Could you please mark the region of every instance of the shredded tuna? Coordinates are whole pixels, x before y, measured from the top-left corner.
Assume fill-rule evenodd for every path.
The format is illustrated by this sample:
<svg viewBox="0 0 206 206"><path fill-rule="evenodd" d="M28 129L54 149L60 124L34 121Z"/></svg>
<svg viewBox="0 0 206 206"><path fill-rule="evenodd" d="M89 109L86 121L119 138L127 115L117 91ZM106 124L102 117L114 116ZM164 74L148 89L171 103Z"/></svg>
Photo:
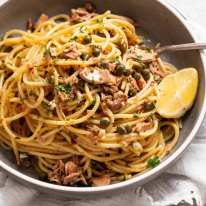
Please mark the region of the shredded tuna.
<svg viewBox="0 0 206 206"><path fill-rule="evenodd" d="M112 85L110 86L103 86L103 89L104 93L113 95L114 93L119 91L119 89L116 85Z"/></svg>
<svg viewBox="0 0 206 206"><path fill-rule="evenodd" d="M135 46L131 46L129 50L129 58L131 58L139 61L144 63L151 62L154 60L157 54L151 50L152 51L149 51L145 49L140 49L139 47Z"/></svg>
<svg viewBox="0 0 206 206"><path fill-rule="evenodd" d="M135 132L140 132L148 130L152 128L153 124L152 122L143 122L145 123L140 123L138 124L133 128Z"/></svg>
<svg viewBox="0 0 206 206"><path fill-rule="evenodd" d="M77 165L72 161L68 161L65 165L65 174L68 175L72 173L76 173L77 171Z"/></svg>
<svg viewBox="0 0 206 206"><path fill-rule="evenodd" d="M114 72L115 68L116 68L116 64L114 63L110 63L112 62L108 63L108 67L109 71Z"/></svg>
<svg viewBox="0 0 206 206"><path fill-rule="evenodd" d="M48 176L49 180L58 184L71 185L72 185L77 182L81 180L83 178L80 178L81 173L78 170L77 166L73 161L69 161L65 164L64 165L63 161L59 160L54 167L52 172L50 172Z"/></svg>
<svg viewBox="0 0 206 206"><path fill-rule="evenodd" d="M116 63L107 61L105 60L101 60L100 65L99 63L99 67L109 70L110 72L114 72L117 65Z"/></svg>
<svg viewBox="0 0 206 206"><path fill-rule="evenodd" d="M18 57L16 59L16 66L19 67L22 63L22 59Z"/></svg>
<svg viewBox="0 0 206 206"><path fill-rule="evenodd" d="M79 78L78 80L77 76L70 76L66 78L62 77L59 77L59 83L70 84L71 85L75 85L79 82Z"/></svg>
<svg viewBox="0 0 206 206"><path fill-rule="evenodd" d="M76 9L72 9L69 18L70 23L72 23L73 24L82 22L88 20L97 15L95 12L95 10L93 6L89 3L88 2L85 6L85 7L78 8Z"/></svg>
<svg viewBox="0 0 206 206"><path fill-rule="evenodd" d="M61 184L62 182L62 175L64 175L64 164L62 160L61 160L57 161L57 162L53 168L53 171L48 174L48 177L51 182L56 182L54 183Z"/></svg>
<svg viewBox="0 0 206 206"><path fill-rule="evenodd" d="M92 178L92 182L94 186L102 186L107 185L111 183L111 178L108 176L104 176L100 177L96 177Z"/></svg>
<svg viewBox="0 0 206 206"><path fill-rule="evenodd" d="M75 60L76 59L80 56L80 53L75 43L71 44L70 44L68 48L66 48L62 54L62 56L63 58Z"/></svg>
<svg viewBox="0 0 206 206"><path fill-rule="evenodd" d="M128 79L129 84L130 83L132 89L136 90L134 91L139 91L140 89L137 83L137 79L136 81L133 77L129 76Z"/></svg>
<svg viewBox="0 0 206 206"><path fill-rule="evenodd" d="M165 76L164 72L162 72L159 68L157 63L150 64L150 68L149 66L151 72L154 74L156 74L162 78Z"/></svg>
<svg viewBox="0 0 206 206"><path fill-rule="evenodd" d="M84 6L87 11L91 13L94 12L96 12L96 8L95 7L92 3L88 2L86 2Z"/></svg>
<svg viewBox="0 0 206 206"><path fill-rule="evenodd" d="M71 184L71 185L78 181L79 180L78 176L79 178L80 174L79 172L74 172L76 173L72 173L69 175L64 177L63 180L63 184L66 185Z"/></svg>
<svg viewBox="0 0 206 206"><path fill-rule="evenodd" d="M127 96L121 91L117 91L119 92L114 93L112 97L112 95L106 95L102 94L101 97L102 102L101 105L103 107L103 111L105 107L107 107L113 111L115 113L119 111L124 105L125 107L125 105L127 101Z"/></svg>
<svg viewBox="0 0 206 206"><path fill-rule="evenodd" d="M77 90L76 86L73 85L71 88L71 92L70 90L69 94L64 92L60 91L57 92L58 98L60 101L60 103L64 103L68 101L74 100L77 95Z"/></svg>
<svg viewBox="0 0 206 206"><path fill-rule="evenodd" d="M145 86L146 84L146 82L143 78L139 78L141 79L137 80L137 84L141 91Z"/></svg>
<svg viewBox="0 0 206 206"><path fill-rule="evenodd" d="M38 28L40 25L48 20L48 16L44 14L41 14L41 15L35 24L35 28Z"/></svg>
<svg viewBox="0 0 206 206"><path fill-rule="evenodd" d="M43 87L44 91L44 95L46 96L53 91L53 87L49 85L50 86L47 86Z"/></svg>
<svg viewBox="0 0 206 206"><path fill-rule="evenodd" d="M97 68L87 68L89 67L85 68L80 72L80 77L84 80L90 83L95 84L100 84L115 85L117 82L117 77L116 77L113 75L107 70L105 70Z"/></svg>

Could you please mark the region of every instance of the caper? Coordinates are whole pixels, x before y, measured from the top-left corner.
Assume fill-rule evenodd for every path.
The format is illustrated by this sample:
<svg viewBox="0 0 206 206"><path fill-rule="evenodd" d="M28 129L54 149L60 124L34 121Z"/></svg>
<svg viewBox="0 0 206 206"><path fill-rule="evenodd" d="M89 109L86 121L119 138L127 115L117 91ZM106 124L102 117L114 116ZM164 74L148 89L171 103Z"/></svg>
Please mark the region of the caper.
<svg viewBox="0 0 206 206"><path fill-rule="evenodd" d="M119 76L124 74L124 72L126 69L124 65L123 64L119 64L117 65L115 70L117 75L119 75Z"/></svg>
<svg viewBox="0 0 206 206"><path fill-rule="evenodd" d="M84 44L88 44L91 43L92 39L91 36L87 35L85 37L84 35L83 42Z"/></svg>
<svg viewBox="0 0 206 206"><path fill-rule="evenodd" d="M130 125L126 125L125 128L127 132L127 133L131 133L132 131L132 127Z"/></svg>
<svg viewBox="0 0 206 206"><path fill-rule="evenodd" d="M145 81L149 80L150 76L150 71L147 69L143 70L142 69L141 73Z"/></svg>
<svg viewBox="0 0 206 206"><path fill-rule="evenodd" d="M122 134L126 134L127 132L126 128L122 126L118 126L116 131L118 132L116 133Z"/></svg>
<svg viewBox="0 0 206 206"><path fill-rule="evenodd" d="M85 53L82 53L80 56L81 59L84 60L88 60L89 59L89 55Z"/></svg>
<svg viewBox="0 0 206 206"><path fill-rule="evenodd" d="M144 109L147 111L153 110L155 108L155 104L152 102L150 103L145 103L144 105Z"/></svg>
<svg viewBox="0 0 206 206"><path fill-rule="evenodd" d="M101 51L99 47L95 46L93 46L92 51L93 56L95 57L99 56Z"/></svg>
<svg viewBox="0 0 206 206"><path fill-rule="evenodd" d="M138 92L134 89L130 89L128 94L129 94L130 97L135 96L137 93Z"/></svg>
<svg viewBox="0 0 206 206"><path fill-rule="evenodd" d="M109 69L109 63L105 62L103 62L100 64L100 68L101 67L104 69Z"/></svg>
<svg viewBox="0 0 206 206"><path fill-rule="evenodd" d="M134 72L136 73L133 73L133 77L135 80L139 80L141 77L141 76L138 72Z"/></svg>
<svg viewBox="0 0 206 206"><path fill-rule="evenodd" d="M132 73L131 70L127 69L126 68L123 72L124 75L127 76L128 76Z"/></svg>
<svg viewBox="0 0 206 206"><path fill-rule="evenodd" d="M143 63L137 63L139 64L134 64L132 67L132 69L138 72L141 72L143 68L144 70L145 66Z"/></svg>
<svg viewBox="0 0 206 206"><path fill-rule="evenodd" d="M100 126L103 127L107 127L110 123L110 122L109 118L105 117L101 119L100 120Z"/></svg>

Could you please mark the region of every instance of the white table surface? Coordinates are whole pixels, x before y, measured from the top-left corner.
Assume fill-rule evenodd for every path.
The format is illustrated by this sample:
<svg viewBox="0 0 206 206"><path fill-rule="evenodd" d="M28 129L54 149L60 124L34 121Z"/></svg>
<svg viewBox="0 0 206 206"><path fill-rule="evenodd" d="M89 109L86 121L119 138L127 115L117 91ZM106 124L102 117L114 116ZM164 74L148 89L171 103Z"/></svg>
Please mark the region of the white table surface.
<svg viewBox="0 0 206 206"><path fill-rule="evenodd" d="M182 158L169 170L170 175L166 174L155 180L151 183L149 183L141 188L139 188L135 191L131 191L119 197L112 197L89 201L75 201L65 198L64 199L55 197L48 196L32 189L25 187L17 183L0 172L0 206L76 206L89 206L87 205L96 206L122 206L126 205L137 206L165 206L170 204L177 205L182 200L184 200L192 205L196 205L192 201L192 197L195 197L197 205L206 205L206 117L195 139ZM206 30L204 38L204 28L206 29L206 0L161 0L169 2L169 4L173 5L188 19L201 27L202 27L201 33L202 39L206 41ZM5 0L0 0L0 6ZM185 206L190 204L185 203L180 206L186 205ZM194 191L191 195L191 190Z"/></svg>

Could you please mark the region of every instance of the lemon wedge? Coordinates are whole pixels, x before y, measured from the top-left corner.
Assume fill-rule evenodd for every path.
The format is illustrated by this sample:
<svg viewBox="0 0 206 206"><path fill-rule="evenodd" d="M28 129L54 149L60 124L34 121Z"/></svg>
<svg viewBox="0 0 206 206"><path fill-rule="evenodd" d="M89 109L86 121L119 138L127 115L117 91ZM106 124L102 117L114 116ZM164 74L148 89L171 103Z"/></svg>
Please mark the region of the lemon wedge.
<svg viewBox="0 0 206 206"><path fill-rule="evenodd" d="M173 74L166 76L161 82L158 87L160 94L158 99L156 103L156 107L157 111L162 117L169 118L178 118L184 115L186 111L190 109L194 101L197 92L198 82L198 74L195 68L185 68Z"/></svg>

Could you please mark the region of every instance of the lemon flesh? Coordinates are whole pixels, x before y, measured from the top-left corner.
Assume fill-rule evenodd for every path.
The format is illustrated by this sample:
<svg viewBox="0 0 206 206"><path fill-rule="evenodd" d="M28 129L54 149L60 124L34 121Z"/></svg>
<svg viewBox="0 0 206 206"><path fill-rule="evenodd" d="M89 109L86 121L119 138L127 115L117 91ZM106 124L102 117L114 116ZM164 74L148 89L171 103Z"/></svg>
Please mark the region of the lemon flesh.
<svg viewBox="0 0 206 206"><path fill-rule="evenodd" d="M190 109L194 101L197 92L198 82L198 74L195 68L185 68L173 74L166 76L161 82L158 87L160 95L156 103L156 107L157 111L162 117L169 118L179 118L184 115L186 111Z"/></svg>

